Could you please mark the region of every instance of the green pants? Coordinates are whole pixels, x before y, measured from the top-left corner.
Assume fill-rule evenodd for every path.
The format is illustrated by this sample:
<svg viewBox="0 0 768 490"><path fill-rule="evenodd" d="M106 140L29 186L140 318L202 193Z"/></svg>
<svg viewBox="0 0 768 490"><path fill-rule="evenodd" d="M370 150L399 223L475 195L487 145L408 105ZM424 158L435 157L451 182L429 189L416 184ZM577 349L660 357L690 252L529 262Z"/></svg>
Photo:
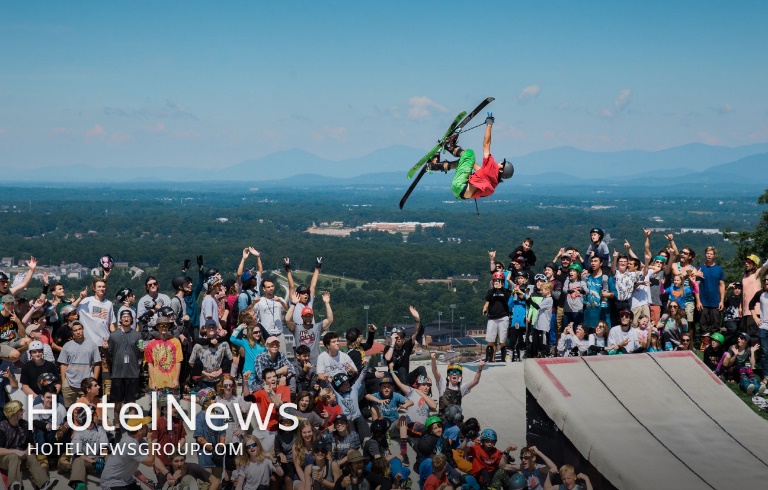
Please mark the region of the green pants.
<svg viewBox="0 0 768 490"><path fill-rule="evenodd" d="M462 194L466 187L469 178L472 173L475 162L475 155L474 151L470 149L466 149L461 155L456 167L455 173L452 181L451 188L453 193L457 199L463 199Z"/></svg>

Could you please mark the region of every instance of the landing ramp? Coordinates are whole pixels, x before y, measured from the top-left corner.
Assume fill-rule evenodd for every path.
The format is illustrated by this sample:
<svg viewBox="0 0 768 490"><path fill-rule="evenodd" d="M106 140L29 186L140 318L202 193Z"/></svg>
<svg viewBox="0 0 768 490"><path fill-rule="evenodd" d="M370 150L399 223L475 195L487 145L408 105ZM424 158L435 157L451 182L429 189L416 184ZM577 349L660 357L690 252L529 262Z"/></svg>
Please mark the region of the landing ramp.
<svg viewBox="0 0 768 490"><path fill-rule="evenodd" d="M527 360L525 364L525 383L528 394L528 440L535 439L535 412L543 413L586 462L606 480L601 488L648 490L694 488L731 489L762 485L768 472L768 422L754 413L691 352L664 353Z"/></svg>

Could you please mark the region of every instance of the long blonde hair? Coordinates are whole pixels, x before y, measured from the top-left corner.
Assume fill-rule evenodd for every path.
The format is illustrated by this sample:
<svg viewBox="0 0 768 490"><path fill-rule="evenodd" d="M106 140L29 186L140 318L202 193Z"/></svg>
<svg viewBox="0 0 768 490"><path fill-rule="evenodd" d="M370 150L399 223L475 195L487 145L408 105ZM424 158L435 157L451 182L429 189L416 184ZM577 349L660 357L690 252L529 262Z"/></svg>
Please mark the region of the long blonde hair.
<svg viewBox="0 0 768 490"><path fill-rule="evenodd" d="M242 445L243 453L237 456L235 462L237 468L246 467L250 462L250 456L246 447L249 443L249 441L256 443L257 450L256 461L262 461L266 459L266 455L260 442L255 436L251 435L247 435L244 439Z"/></svg>
<svg viewBox="0 0 768 490"><path fill-rule="evenodd" d="M257 344L263 345L264 339L260 336L258 340L254 337L253 332L258 329L261 334L260 327L255 322L255 314L250 310L244 310L239 313L238 318L238 324L245 324L246 328L246 337L250 346L253 347Z"/></svg>
<svg viewBox="0 0 768 490"><path fill-rule="evenodd" d="M296 431L296 436L294 441L293 450L294 459L303 465L307 453L301 433L305 427L310 427L312 430L312 438L310 442L310 449L312 444L319 439L319 435L317 431L308 420L302 420L299 424Z"/></svg>

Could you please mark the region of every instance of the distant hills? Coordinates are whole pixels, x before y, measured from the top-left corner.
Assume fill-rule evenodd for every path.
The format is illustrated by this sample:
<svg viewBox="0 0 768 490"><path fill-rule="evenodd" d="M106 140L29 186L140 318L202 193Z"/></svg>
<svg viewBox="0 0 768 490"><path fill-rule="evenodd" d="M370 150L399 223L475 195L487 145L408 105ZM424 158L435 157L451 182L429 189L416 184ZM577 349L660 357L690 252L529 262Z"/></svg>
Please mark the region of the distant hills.
<svg viewBox="0 0 768 490"><path fill-rule="evenodd" d="M335 161L325 159L300 149L295 149L274 153L258 159L244 161L224 168L192 169L173 167L136 167L127 172L125 168L100 168L88 165L50 166L37 169L34 173L27 169L4 169L4 183L32 183L91 184L96 182L131 183L146 181L151 174L154 181L177 182L261 182L276 185L308 185L320 183L324 185L406 185L405 174L410 166L423 156L424 150L403 146L390 146L358 158ZM637 150L613 152L593 152L567 147L538 151L512 159L516 170L514 182L522 184L550 183L559 185L579 182L642 184L666 182L670 179L691 185L727 183L732 184L761 184L760 176L768 166L768 143L733 148L700 144L690 144L654 152ZM39 175L45 175L44 183L40 181Z"/></svg>

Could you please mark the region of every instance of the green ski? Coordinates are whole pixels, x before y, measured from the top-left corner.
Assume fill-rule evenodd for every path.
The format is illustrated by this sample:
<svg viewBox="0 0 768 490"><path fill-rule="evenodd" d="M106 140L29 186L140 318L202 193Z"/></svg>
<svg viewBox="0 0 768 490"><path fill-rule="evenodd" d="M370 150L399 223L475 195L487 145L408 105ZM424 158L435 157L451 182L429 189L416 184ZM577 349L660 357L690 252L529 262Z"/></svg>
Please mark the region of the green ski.
<svg viewBox="0 0 768 490"><path fill-rule="evenodd" d="M466 116L466 111L462 111L455 119L445 134L435 147L410 169L407 175L409 179L430 159L439 151L441 151L445 141L456 128L461 120Z"/></svg>

